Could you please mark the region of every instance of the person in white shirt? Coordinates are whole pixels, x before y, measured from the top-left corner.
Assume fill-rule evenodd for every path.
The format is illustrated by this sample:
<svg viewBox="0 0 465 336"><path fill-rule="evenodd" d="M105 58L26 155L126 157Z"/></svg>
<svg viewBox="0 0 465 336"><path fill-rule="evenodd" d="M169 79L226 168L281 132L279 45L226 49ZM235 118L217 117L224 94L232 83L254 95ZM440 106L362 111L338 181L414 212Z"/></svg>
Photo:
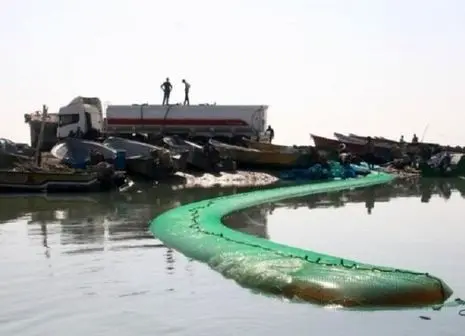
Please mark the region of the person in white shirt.
<svg viewBox="0 0 465 336"><path fill-rule="evenodd" d="M190 87L191 85L184 79L183 78L182 83L184 83L185 89L185 94L184 105L190 105L189 96Z"/></svg>

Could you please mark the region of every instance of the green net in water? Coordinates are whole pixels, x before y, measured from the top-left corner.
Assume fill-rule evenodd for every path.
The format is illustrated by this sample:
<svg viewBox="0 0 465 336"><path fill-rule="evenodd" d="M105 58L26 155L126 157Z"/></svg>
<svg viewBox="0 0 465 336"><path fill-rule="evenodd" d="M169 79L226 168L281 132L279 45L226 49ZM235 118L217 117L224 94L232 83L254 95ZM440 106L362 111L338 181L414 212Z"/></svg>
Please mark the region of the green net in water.
<svg viewBox="0 0 465 336"><path fill-rule="evenodd" d="M227 277L231 278L246 287L259 289L266 292L304 300L314 303L364 307L401 307L424 306L442 303L452 294L452 290L441 280L428 274L366 264L284 245L227 228L221 221L222 217L232 212L264 203L309 195L371 186L386 183L394 179L391 175L383 173L372 173L367 176L353 179L339 180L257 191L201 201L176 208L166 212L152 221L150 227L153 234L167 245L194 259L204 262Z"/></svg>

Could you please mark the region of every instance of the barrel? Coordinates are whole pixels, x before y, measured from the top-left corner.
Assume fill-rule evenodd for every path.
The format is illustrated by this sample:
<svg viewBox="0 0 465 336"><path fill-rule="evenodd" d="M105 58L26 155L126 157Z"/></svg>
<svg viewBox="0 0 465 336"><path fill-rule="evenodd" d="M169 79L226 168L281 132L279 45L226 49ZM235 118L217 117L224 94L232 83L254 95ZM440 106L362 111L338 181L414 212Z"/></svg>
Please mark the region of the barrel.
<svg viewBox="0 0 465 336"><path fill-rule="evenodd" d="M114 162L114 166L116 170L121 170L121 171L125 170L126 164L126 151L124 150L117 150L116 152L116 156Z"/></svg>

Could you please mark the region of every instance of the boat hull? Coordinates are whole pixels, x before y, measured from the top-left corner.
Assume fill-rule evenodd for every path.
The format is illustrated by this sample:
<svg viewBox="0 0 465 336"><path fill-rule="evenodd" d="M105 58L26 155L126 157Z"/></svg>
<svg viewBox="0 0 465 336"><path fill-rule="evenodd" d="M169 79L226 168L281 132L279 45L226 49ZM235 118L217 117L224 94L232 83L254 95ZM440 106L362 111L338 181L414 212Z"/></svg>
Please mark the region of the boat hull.
<svg viewBox="0 0 465 336"><path fill-rule="evenodd" d="M199 145L195 143L181 139L173 137L164 137L163 140L164 144L167 146L169 150L175 153L186 155L186 160L188 165L192 168L197 169L208 172L217 171L220 160L219 156L215 155L204 150L204 146Z"/></svg>
<svg viewBox="0 0 465 336"><path fill-rule="evenodd" d="M284 169L308 167L312 164L312 156L306 153L292 152L288 153L275 151L261 151L256 149L246 148L225 144L214 140L210 140L210 144L219 151L220 155L229 157L237 162L239 167L254 167L268 169Z"/></svg>
<svg viewBox="0 0 465 336"><path fill-rule="evenodd" d="M103 178L96 173L76 173L40 172L0 171L0 192L6 193L9 192L49 192L47 193L56 192L91 192L106 191L116 189L122 185L124 178L121 176L111 176L107 178Z"/></svg>
<svg viewBox="0 0 465 336"><path fill-rule="evenodd" d="M382 145L391 149L396 146L403 147L408 154L413 154L415 155L420 153L426 149L441 149L446 151L450 151L458 153L465 153L464 148L457 146L439 145L441 144L421 142L417 143L406 142L402 144L400 142L389 139L382 137L373 137L374 144L378 146ZM367 137L353 134L349 134L349 137L353 139L364 140L366 141Z"/></svg>
<svg viewBox="0 0 465 336"><path fill-rule="evenodd" d="M435 165L430 162L424 162L420 164L419 169L420 167L421 176L424 177L438 178L443 177L465 177L465 155L461 153L454 153L450 155L452 158L450 164L444 165L439 164Z"/></svg>
<svg viewBox="0 0 465 336"><path fill-rule="evenodd" d="M365 145L348 142L341 142L337 140L327 138L311 134L310 134L313 139L316 148L322 150L328 151L334 153L338 152L342 143L346 144L346 150L363 158L367 153L366 147ZM386 148L382 148L375 146L374 149L377 163L379 164L391 161L393 157L391 150Z"/></svg>
<svg viewBox="0 0 465 336"><path fill-rule="evenodd" d="M368 140L368 137L363 137L350 134L349 136L339 133L335 132L334 135L338 141L345 143L352 143L362 145L366 145ZM388 149L392 149L395 145L401 145L398 142L391 140L378 137L373 137L375 138L372 138L373 143L376 147Z"/></svg>
<svg viewBox="0 0 465 336"><path fill-rule="evenodd" d="M262 142L255 141L247 139L243 139L244 142L248 148L264 151L278 152L291 153L299 152L300 150L299 148L291 146L278 145L270 143Z"/></svg>
<svg viewBox="0 0 465 336"><path fill-rule="evenodd" d="M162 180L167 178L173 175L177 171L173 165L168 166L164 165L160 165L157 160L150 157L142 157L135 157L129 158L126 162L126 170L129 175L137 178L141 180Z"/></svg>
<svg viewBox="0 0 465 336"><path fill-rule="evenodd" d="M156 180L168 177L178 171L184 170L186 165L186 154L179 154L173 155L167 150L161 147L132 140L116 137L109 137L104 141L104 145L115 150L123 150L126 152L127 164L127 170L129 174L138 176L147 179L152 179Z"/></svg>
<svg viewBox="0 0 465 336"><path fill-rule="evenodd" d="M77 165L81 166L90 160L91 152L97 152L103 155L103 157L106 162L113 163L117 153L116 150L107 147L100 143L92 141L75 138L68 138L63 141L55 145L50 151L52 155L66 164L71 165Z"/></svg>

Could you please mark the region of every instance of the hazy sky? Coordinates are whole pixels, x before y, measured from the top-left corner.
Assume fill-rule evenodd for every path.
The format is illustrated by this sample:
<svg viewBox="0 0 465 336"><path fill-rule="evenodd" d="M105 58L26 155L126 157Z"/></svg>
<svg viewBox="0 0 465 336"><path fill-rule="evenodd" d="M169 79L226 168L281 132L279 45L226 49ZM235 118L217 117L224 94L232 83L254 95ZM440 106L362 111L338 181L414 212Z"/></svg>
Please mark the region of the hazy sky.
<svg viewBox="0 0 465 336"><path fill-rule="evenodd" d="M335 131L398 137L402 132L409 139L414 131L421 137L426 125L430 125L424 140L465 144L465 0L286 0L164 0L0 0L0 92L1 110L0 137L29 141L29 131L23 121L23 114L40 108L43 103L48 104L52 113L78 95L97 96L104 102L128 104L146 102L161 103L162 95L159 86L168 75L174 83L173 101L182 101L181 79L186 78L191 84L191 103L216 102L220 104L270 104L269 121L276 131L276 142L288 143L309 143L309 132L330 136Z"/></svg>

